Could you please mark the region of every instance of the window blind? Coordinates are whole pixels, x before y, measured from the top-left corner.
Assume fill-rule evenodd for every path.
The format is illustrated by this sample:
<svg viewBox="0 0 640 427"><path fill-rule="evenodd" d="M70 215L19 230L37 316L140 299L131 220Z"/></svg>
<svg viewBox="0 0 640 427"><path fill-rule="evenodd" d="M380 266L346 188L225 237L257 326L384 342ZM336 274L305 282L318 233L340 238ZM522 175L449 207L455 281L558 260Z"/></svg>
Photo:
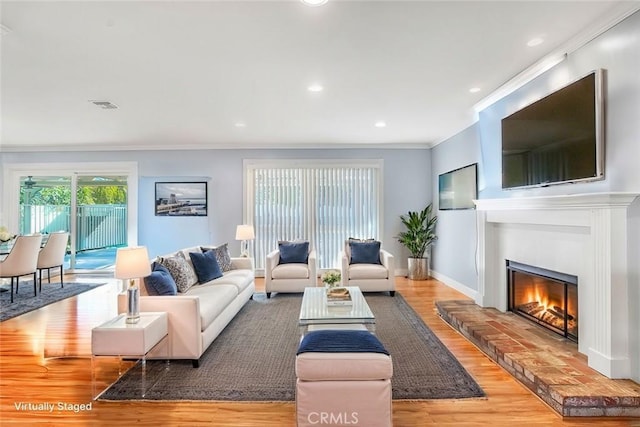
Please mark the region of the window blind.
<svg viewBox="0 0 640 427"><path fill-rule="evenodd" d="M248 168L247 181L249 187L246 210L248 218L252 220L256 233L254 244L255 265L258 270L264 269L266 254L277 248L279 240L309 240L312 248L316 249L319 269L340 268L339 254L347 237L368 238L378 238L380 221L380 166L346 166L254 167Z"/></svg>

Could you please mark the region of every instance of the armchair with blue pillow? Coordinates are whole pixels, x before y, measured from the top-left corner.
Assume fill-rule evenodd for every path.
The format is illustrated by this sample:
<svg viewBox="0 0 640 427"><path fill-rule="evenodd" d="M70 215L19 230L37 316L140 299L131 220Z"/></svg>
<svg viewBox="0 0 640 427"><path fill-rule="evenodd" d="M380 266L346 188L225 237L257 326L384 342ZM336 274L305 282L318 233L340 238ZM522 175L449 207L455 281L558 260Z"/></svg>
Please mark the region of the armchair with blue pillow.
<svg viewBox="0 0 640 427"><path fill-rule="evenodd" d="M316 254L315 250L311 248L308 241L280 241L277 249L269 253L266 258L265 273L265 291L268 299L272 292L279 292L294 293L303 292L306 287L317 285L317 267Z"/></svg>
<svg viewBox="0 0 640 427"><path fill-rule="evenodd" d="M371 239L364 240L360 239L349 238L345 243L345 247L341 257L341 274L343 286L356 286L360 288L362 292L379 292L388 291L392 297L395 295L395 263L394 256L386 250L381 249L381 242Z"/></svg>

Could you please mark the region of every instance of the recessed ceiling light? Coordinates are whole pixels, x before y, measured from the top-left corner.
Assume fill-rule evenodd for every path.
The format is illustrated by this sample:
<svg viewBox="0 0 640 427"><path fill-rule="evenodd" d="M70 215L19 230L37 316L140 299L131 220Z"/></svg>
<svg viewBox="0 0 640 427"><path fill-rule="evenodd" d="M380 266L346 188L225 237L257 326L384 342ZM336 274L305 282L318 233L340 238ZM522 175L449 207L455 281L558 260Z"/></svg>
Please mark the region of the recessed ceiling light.
<svg viewBox="0 0 640 427"><path fill-rule="evenodd" d="M301 0L303 4L307 5L308 6L320 6L326 4L328 0Z"/></svg>
<svg viewBox="0 0 640 427"><path fill-rule="evenodd" d="M323 87L322 85L318 84L313 84L307 87L308 91L316 93L318 92L322 92L324 88Z"/></svg>
<svg viewBox="0 0 640 427"><path fill-rule="evenodd" d="M386 127L386 122L382 121L378 121L373 125L378 128L382 128Z"/></svg>
<svg viewBox="0 0 640 427"><path fill-rule="evenodd" d="M234 125L235 127L240 128L244 128L246 127L246 123L242 122L236 122Z"/></svg>
<svg viewBox="0 0 640 427"><path fill-rule="evenodd" d="M477 87L473 87L469 89L469 92L472 93L477 93L481 91L481 88Z"/></svg>
<svg viewBox="0 0 640 427"><path fill-rule="evenodd" d="M527 46L532 47L537 46L543 43L544 41L543 39L539 37L536 37L531 39L527 42Z"/></svg>

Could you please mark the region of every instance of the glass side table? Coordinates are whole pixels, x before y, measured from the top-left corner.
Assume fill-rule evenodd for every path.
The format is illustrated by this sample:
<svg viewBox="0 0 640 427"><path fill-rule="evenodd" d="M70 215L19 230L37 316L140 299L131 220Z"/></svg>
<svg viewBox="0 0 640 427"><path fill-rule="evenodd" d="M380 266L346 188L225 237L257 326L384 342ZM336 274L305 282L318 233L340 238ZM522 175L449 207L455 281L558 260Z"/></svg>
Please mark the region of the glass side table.
<svg viewBox="0 0 640 427"><path fill-rule="evenodd" d="M102 356L116 356L121 359L141 359L141 397L145 397L146 389L146 356L155 347L168 340L168 316L166 312L141 312L139 322L134 324L126 323L126 312L92 329L92 338L91 342L92 352L92 385L94 401L103 391L98 392L95 376L96 371L95 358ZM124 373L119 368L119 377Z"/></svg>

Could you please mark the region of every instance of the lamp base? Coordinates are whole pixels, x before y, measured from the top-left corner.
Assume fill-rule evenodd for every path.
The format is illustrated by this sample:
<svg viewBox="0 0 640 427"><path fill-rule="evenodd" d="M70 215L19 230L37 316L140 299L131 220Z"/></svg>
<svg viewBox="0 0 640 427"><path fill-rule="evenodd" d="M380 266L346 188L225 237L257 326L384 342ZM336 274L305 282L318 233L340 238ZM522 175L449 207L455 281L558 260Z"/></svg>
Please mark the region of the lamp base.
<svg viewBox="0 0 640 427"><path fill-rule="evenodd" d="M248 258L250 256L249 249L248 247L249 243L247 240L243 240L241 243L241 250L240 257L244 258Z"/></svg>
<svg viewBox="0 0 640 427"><path fill-rule="evenodd" d="M137 286L133 285L128 288L127 291L128 302L126 319L126 323L130 324L134 324L138 322L140 318L139 309L139 290Z"/></svg>

